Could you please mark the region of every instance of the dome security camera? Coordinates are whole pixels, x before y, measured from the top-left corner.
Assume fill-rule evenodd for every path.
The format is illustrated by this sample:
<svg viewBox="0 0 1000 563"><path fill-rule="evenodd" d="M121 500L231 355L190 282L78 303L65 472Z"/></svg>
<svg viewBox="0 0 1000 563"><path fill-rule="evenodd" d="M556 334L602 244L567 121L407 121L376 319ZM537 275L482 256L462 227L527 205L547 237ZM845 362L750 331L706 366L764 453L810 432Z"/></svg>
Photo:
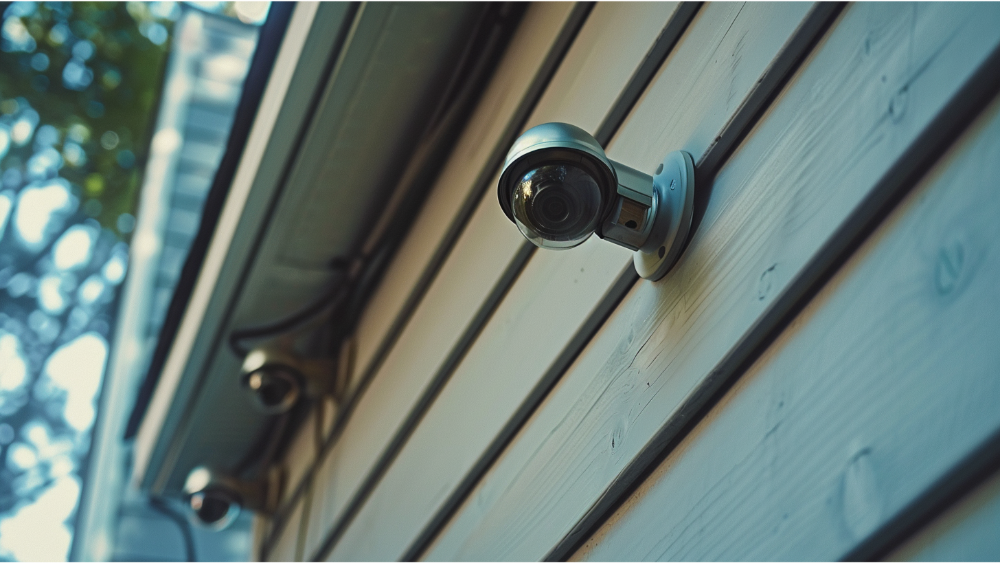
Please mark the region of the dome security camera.
<svg viewBox="0 0 1000 563"><path fill-rule="evenodd" d="M257 347L247 354L242 365L240 380L242 385L250 394L255 404L266 414L276 414L287 412L304 396L313 398L328 395L337 396L337 380L334 362L324 359L306 360L276 347Z"/></svg>
<svg viewBox="0 0 1000 563"><path fill-rule="evenodd" d="M599 143L587 132L570 124L554 122L533 127L520 136L508 152L498 186L498 194L501 208L527 239L541 248L566 249L580 245L593 234L634 251L634 264L640 276L655 281L661 279L677 261L690 230L693 216L694 164L691 154L681 151L669 153L652 176L610 160Z"/></svg>
<svg viewBox="0 0 1000 563"><path fill-rule="evenodd" d="M280 472L272 471L268 479L259 481L249 481L236 478L214 471L202 465L193 469L186 479L183 491L187 503L191 511L192 520L201 526L216 530L224 529L235 520L243 509L270 514L277 505L280 496L281 484Z"/></svg>

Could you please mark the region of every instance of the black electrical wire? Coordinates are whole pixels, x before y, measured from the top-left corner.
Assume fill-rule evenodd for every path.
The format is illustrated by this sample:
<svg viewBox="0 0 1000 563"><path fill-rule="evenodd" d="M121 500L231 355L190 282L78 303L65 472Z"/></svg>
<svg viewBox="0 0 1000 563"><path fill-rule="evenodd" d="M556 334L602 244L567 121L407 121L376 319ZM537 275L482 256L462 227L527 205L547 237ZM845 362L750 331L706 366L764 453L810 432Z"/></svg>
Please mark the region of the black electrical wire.
<svg viewBox="0 0 1000 563"><path fill-rule="evenodd" d="M234 354L241 357L246 356L250 351L242 345L245 340L279 336L291 333L298 329L305 329L309 321L319 318L325 312L331 319L336 318L345 299L350 295L352 285L349 280L341 278L316 300L285 318L268 324L236 330L230 333L228 343ZM255 445L249 449L236 465L233 473L240 476L256 464L262 474L274 459L284 441L289 428L297 425L291 423L291 412L286 412L274 418L267 429L259 435ZM348 261L337 259L334 266L346 272ZM326 321L323 328L327 328L331 323Z"/></svg>
<svg viewBox="0 0 1000 563"><path fill-rule="evenodd" d="M197 561L196 549L190 522L185 516L179 513L174 509L163 499L159 497L149 497L149 504L153 509L162 514L171 520L176 524L182 535L185 546L186 561Z"/></svg>
<svg viewBox="0 0 1000 563"><path fill-rule="evenodd" d="M280 438L287 432L289 421L292 415L290 411L279 416L271 439L264 450L260 460L261 475L272 464L280 447L284 441Z"/></svg>
<svg viewBox="0 0 1000 563"><path fill-rule="evenodd" d="M396 220L398 213L389 212L394 218L380 231L374 247L361 258L362 268L356 278L345 280L335 285L315 302L284 319L267 325L234 331L230 334L229 344L235 355L244 356L250 351L240 344L244 340L274 336L289 332L326 310L328 305L339 305L342 298L347 300L344 315L331 314L333 332L331 349L338 350L340 342L352 331L368 298L392 257L416 214L408 220ZM482 29L495 23L492 19L501 8L496 6L493 10L485 10L476 23L477 29L456 64L458 71L453 74L439 105L434 111L413 159L417 164L408 170L422 171L427 163L437 156L444 139L454 131L470 102L477 94L477 85L471 85L463 78L480 73L487 62L473 55L482 52L475 43L481 41ZM410 183L411 187L386 207L406 212L419 204L431 186L430 179L416 178L405 173L401 183ZM346 272L348 260L338 259L338 266Z"/></svg>
<svg viewBox="0 0 1000 563"><path fill-rule="evenodd" d="M455 65L457 69L447 87L400 181L404 187L386 206L382 221L374 231L370 250L362 251L363 269L351 285L351 294L334 336L335 346L352 332L364 308L415 219L440 170L444 157L451 152L461 128L481 93L487 76L496 63L501 49L495 48L508 24L519 20L521 11L507 4L496 4L482 13L474 24L476 28Z"/></svg>
<svg viewBox="0 0 1000 563"><path fill-rule="evenodd" d="M285 318L266 324L232 331L229 336L228 344L235 355L242 357L250 351L242 345L242 341L282 335L291 332L328 311L333 311L347 297L350 284L340 280L313 302ZM347 269L345 266L341 266L341 270Z"/></svg>

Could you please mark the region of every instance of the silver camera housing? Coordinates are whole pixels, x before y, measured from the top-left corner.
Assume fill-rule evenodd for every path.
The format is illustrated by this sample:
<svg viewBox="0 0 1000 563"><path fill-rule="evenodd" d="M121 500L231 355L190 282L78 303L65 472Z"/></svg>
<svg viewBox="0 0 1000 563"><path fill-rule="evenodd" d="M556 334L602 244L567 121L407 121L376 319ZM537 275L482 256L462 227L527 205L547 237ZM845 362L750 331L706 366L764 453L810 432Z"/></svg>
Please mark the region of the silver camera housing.
<svg viewBox="0 0 1000 563"><path fill-rule="evenodd" d="M338 392L336 367L332 361L323 359L306 360L282 348L275 346L263 346L251 350L245 358L241 368L240 381L241 385L250 395L255 405L266 414L279 414L289 411L304 397L316 398L326 395L332 395L337 398Z"/></svg>
<svg viewBox="0 0 1000 563"><path fill-rule="evenodd" d="M689 234L693 215L694 163L688 152L676 151L668 154L653 176L609 159L600 145L589 133L571 124L552 122L533 127L520 136L508 152L498 186L498 196L502 210L529 241L542 248L567 249L583 243L593 234L635 251L634 262L640 276L654 281L663 277L677 261Z"/></svg>
<svg viewBox="0 0 1000 563"><path fill-rule="evenodd" d="M244 509L269 514L273 512L280 498L281 486L281 476L279 471L271 472L266 480L250 481L236 478L203 466L197 466L188 475L183 490L185 500L189 507L191 520L200 526L215 530L221 530L230 525Z"/></svg>

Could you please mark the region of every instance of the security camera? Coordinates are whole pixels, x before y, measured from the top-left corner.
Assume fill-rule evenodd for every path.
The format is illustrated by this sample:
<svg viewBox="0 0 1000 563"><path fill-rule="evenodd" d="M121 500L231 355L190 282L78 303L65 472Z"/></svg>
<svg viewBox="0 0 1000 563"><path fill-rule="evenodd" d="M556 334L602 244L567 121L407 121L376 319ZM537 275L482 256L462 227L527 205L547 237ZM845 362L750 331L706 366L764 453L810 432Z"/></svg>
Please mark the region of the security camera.
<svg viewBox="0 0 1000 563"><path fill-rule="evenodd" d="M653 176L644 173L609 159L600 144L587 132L570 124L554 122L533 127L520 136L508 152L498 186L498 194L501 208L527 239L540 248L567 249L580 245L593 234L634 251L634 263L640 276L654 281L663 277L677 261L690 230L693 215L694 163L690 154L679 150L668 154Z"/></svg>
<svg viewBox="0 0 1000 563"><path fill-rule="evenodd" d="M333 362L325 359L315 360L306 360L288 351L275 347L257 347L247 354L242 365L240 381L244 389L248 391L254 402L266 414L275 414L287 412L304 396L313 398L329 395L337 396L337 373Z"/></svg>
<svg viewBox="0 0 1000 563"><path fill-rule="evenodd" d="M191 512L192 519L199 525L216 530L221 530L233 522L243 509L270 514L277 505L280 496L281 480L280 472L271 472L266 480L250 481L236 478L210 469L204 466L198 466L190 472L185 482L183 492Z"/></svg>

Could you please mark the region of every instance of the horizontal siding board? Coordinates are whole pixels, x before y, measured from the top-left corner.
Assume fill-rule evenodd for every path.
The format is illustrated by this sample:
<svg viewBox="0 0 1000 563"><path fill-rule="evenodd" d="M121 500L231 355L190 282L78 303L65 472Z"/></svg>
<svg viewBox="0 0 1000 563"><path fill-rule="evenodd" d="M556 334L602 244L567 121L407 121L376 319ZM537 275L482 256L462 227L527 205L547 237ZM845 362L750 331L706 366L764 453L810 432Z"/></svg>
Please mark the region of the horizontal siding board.
<svg viewBox="0 0 1000 563"><path fill-rule="evenodd" d="M891 554L887 559L893 561L1000 561L1000 474L997 474L970 494Z"/></svg>
<svg viewBox="0 0 1000 563"><path fill-rule="evenodd" d="M901 204L638 490L574 558L581 560L715 559L732 560L838 560L879 530L890 519L1000 429L999 347L1000 307L995 284L1000 275L1000 222L1000 197L995 180L1000 174L1000 104L998 100ZM943 559L964 559L959 551L940 552ZM983 498L988 522L995 501ZM979 21L996 27L995 12ZM995 536L975 547L998 546ZM904 555L917 558L919 550Z"/></svg>
<svg viewBox="0 0 1000 563"><path fill-rule="evenodd" d="M333 559L385 560L399 558L520 404L547 367L632 258L627 250L593 239L577 253L555 253L532 258L447 385L402 452L329 555ZM608 3L594 7L525 127L549 121L568 121L594 132L675 10L677 4L630 4ZM524 240L499 209L492 188L483 198L479 212L490 217L490 224L479 218L470 223L465 239L488 241L496 248L513 243L513 250L524 248ZM438 279L448 288L473 283L472 263L466 259L446 274L443 270ZM446 332L440 319L414 319L411 326L426 333ZM547 319L544 338L535 330L518 335L523 327L532 325L540 318ZM522 361L497 373L500 363L511 358L512 349ZM471 405L467 393L488 399ZM465 315L453 315L450 322L460 326ZM412 355L400 357L412 372ZM465 433L442 438L442 431ZM484 379L493 386L483 389ZM453 301L450 292L441 296Z"/></svg>
<svg viewBox="0 0 1000 563"><path fill-rule="evenodd" d="M997 43L996 6L851 5L717 178L700 227L676 270L660 283L640 282L476 489L428 555L428 559L540 559L595 506L615 500L604 497L609 489L628 486L634 464L653 439L688 417L689 401L713 381L713 370L810 259ZM635 143L657 140L656 120L634 117L619 136L623 145L631 125L648 129Z"/></svg>
<svg viewBox="0 0 1000 563"><path fill-rule="evenodd" d="M340 519L348 503L434 374L436 365L443 359L473 313L518 249L521 235L506 228L506 218L487 203L480 203L468 221L471 228L459 239L392 349L388 352L366 391L360 398L340 436L330 451L326 452L316 476L317 490L309 522L306 545L307 558L320 546L331 527ZM403 247L397 254L397 263L388 270L383 285L370 302L374 308L365 316L376 316L383 320L362 321L357 340L358 350L355 373L365 373L371 343L380 339L386 328L363 328L364 322L389 323L400 306L388 295L407 294L425 263L430 254L479 174L488 156L571 13L573 4L548 3L530 6L473 118L474 125L464 134ZM428 332L428 326L439 328Z"/></svg>

